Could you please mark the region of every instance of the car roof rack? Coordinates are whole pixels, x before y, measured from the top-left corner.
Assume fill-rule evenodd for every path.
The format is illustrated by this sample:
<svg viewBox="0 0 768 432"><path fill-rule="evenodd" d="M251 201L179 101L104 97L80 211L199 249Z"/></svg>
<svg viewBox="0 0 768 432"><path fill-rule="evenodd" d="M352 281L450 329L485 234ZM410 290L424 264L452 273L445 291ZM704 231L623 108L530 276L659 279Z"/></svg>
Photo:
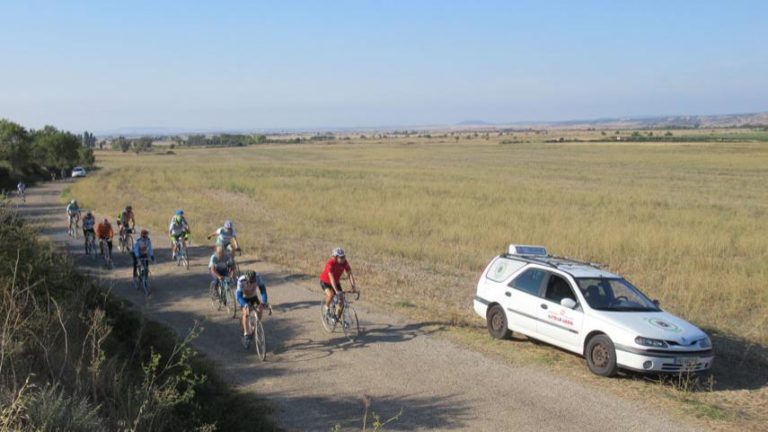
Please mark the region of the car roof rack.
<svg viewBox="0 0 768 432"><path fill-rule="evenodd" d="M555 269L564 270L564 267L579 265L587 266L602 270L603 265L598 263L582 261L567 257L552 255L542 256L504 253L502 256L530 263L534 263L547 266Z"/></svg>

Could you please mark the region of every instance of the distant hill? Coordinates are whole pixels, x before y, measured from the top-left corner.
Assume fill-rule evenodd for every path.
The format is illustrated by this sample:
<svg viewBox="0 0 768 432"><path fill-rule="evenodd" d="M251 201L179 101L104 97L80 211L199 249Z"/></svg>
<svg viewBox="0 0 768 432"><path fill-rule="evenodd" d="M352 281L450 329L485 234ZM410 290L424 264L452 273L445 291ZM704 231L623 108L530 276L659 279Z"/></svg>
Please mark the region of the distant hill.
<svg viewBox="0 0 768 432"><path fill-rule="evenodd" d="M458 126L491 126L494 124L479 120L466 120L455 124Z"/></svg>
<svg viewBox="0 0 768 432"><path fill-rule="evenodd" d="M761 113L710 115L686 115L642 117L611 118L588 120L581 120L543 123L530 123L531 126L541 127L564 128L634 128L705 128L752 126L768 126L768 112Z"/></svg>

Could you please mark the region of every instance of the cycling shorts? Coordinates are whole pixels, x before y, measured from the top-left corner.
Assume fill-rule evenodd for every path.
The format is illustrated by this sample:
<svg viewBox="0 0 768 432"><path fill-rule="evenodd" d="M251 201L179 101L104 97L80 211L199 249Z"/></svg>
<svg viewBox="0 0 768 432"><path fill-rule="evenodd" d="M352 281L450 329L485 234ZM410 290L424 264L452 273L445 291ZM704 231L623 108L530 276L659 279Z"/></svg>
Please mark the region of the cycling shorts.
<svg viewBox="0 0 768 432"><path fill-rule="evenodd" d="M333 291L333 286L321 280L320 282L321 288L324 290L322 291L329 290ZM339 292L343 292L343 290L340 282L337 282L336 287L337 285L337 289Z"/></svg>
<svg viewBox="0 0 768 432"><path fill-rule="evenodd" d="M240 290L236 290L236 296L237 300L241 308L245 308L249 305L260 305L261 301L257 293L254 297L247 297L247 298L243 296L243 292Z"/></svg>

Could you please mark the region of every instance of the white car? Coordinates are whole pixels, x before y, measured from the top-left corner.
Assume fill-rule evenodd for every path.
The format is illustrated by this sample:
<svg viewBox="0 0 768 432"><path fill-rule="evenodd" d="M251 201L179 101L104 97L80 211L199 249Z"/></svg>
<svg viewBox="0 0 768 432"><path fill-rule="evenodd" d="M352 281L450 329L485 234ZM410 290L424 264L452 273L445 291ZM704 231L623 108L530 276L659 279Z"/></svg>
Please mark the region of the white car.
<svg viewBox="0 0 768 432"><path fill-rule="evenodd" d="M478 283L474 306L476 313L486 319L490 334L496 338L505 338L513 331L584 356L589 369L599 376L614 376L619 369L657 373L700 372L710 368L714 358L711 340L702 330L682 319L660 309L658 302L650 299L622 277L603 270L596 265L549 255L545 247L510 245L509 252L493 259L483 272Z"/></svg>
<svg viewBox="0 0 768 432"><path fill-rule="evenodd" d="M80 177L85 177L86 175L86 171L84 168L80 167L75 167L72 171L71 177L73 178Z"/></svg>

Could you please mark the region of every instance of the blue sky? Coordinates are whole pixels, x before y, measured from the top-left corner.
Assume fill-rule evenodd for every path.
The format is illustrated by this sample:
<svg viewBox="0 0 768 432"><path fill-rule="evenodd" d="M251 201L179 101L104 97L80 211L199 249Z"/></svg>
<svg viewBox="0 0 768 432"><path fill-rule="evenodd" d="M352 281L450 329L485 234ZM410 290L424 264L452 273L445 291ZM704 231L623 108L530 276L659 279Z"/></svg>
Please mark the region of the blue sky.
<svg viewBox="0 0 768 432"><path fill-rule="evenodd" d="M448 124L470 119L497 122L582 119L641 115L738 113L768 111L768 1L429 1L423 0L339 1L67 1L3 0L0 7L0 115L34 128L50 123L70 129L103 131L126 127L209 128L305 128Z"/></svg>

